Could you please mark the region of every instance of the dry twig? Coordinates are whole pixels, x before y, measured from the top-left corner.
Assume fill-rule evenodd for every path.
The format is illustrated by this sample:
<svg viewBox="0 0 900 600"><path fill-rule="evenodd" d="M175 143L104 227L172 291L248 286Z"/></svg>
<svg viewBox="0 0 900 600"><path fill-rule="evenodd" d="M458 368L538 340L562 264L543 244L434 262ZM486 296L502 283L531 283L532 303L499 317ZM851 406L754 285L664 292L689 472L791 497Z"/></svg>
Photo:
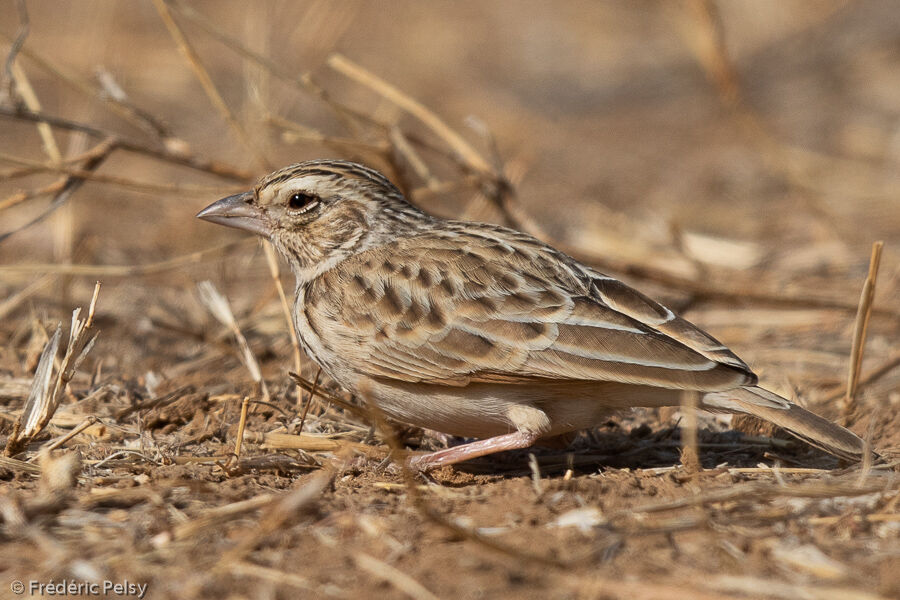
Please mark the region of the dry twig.
<svg viewBox="0 0 900 600"><path fill-rule="evenodd" d="M497 178L496 174L488 162L464 140L461 136L448 126L434 113L418 101L412 98L394 86L381 79L347 58L339 54L332 54L328 60L328 65L335 70L380 94L422 122L440 138L446 142L466 167L479 174Z"/></svg>
<svg viewBox="0 0 900 600"><path fill-rule="evenodd" d="M210 101L223 117L229 126L246 147L252 152L259 167L266 171L271 171L272 167L250 136L234 115L220 94L207 70L201 61L199 56L172 15L167 4L164 0L153 0L154 5L179 50L188 62Z"/></svg>
<svg viewBox="0 0 900 600"><path fill-rule="evenodd" d="M264 402L269 402L270 396L266 383L262 377L259 365L245 337L239 327L227 299L219 293L212 282L207 280L198 284L200 298L203 303L220 323L230 329L238 345L240 359L249 372L259 391Z"/></svg>
<svg viewBox="0 0 900 600"><path fill-rule="evenodd" d="M863 357L866 335L871 314L879 266L884 243L879 241L873 244L868 273L862 289L855 325L848 376L847 388L842 408L843 417L846 421L856 409L855 399Z"/></svg>
<svg viewBox="0 0 900 600"><path fill-rule="evenodd" d="M56 331L42 353L28 400L7 441L4 451L5 456L12 456L18 453L46 427L58 407L65 389L96 340L96 334L90 336L100 287L99 281L95 286L86 320L80 319L81 308L76 308L72 316L72 322L65 354L56 373L55 381L51 385L52 367L61 338L61 325L57 327Z"/></svg>

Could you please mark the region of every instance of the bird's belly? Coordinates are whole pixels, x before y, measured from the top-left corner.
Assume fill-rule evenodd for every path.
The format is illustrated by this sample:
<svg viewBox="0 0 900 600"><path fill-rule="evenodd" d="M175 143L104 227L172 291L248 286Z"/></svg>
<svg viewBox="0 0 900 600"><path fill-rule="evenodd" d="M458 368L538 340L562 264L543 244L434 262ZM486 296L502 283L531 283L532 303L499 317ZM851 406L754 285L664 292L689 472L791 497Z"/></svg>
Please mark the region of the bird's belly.
<svg viewBox="0 0 900 600"><path fill-rule="evenodd" d="M617 412L635 406L660 406L678 403L678 393L668 390L603 382L588 382L561 385L551 384L521 385L478 383L462 387L393 382L387 383L367 379L365 383L357 386L365 398L376 401L383 412L398 421L459 436L485 438L512 432L522 426L515 421L524 408L542 413L546 418L546 428L539 431L544 438L601 425Z"/></svg>
<svg viewBox="0 0 900 600"><path fill-rule="evenodd" d="M517 400L505 398L499 394L478 394L467 388L399 382L385 383L375 380L367 380L360 388L362 399L369 402L374 401L385 414L398 421L416 426L464 437L486 438L512 432L517 429L508 416L511 407L521 404Z"/></svg>

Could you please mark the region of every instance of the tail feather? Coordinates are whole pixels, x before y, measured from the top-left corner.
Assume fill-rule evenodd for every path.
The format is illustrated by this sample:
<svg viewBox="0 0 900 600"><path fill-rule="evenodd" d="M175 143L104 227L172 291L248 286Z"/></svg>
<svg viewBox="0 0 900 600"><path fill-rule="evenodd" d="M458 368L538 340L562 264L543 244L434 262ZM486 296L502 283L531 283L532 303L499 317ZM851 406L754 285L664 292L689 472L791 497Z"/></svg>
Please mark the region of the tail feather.
<svg viewBox="0 0 900 600"><path fill-rule="evenodd" d="M752 385L721 392L712 392L704 395L701 402L701 408L714 411L722 411L749 414L771 422L815 447L844 459L852 461L861 461L865 451L865 442L852 432L767 390Z"/></svg>

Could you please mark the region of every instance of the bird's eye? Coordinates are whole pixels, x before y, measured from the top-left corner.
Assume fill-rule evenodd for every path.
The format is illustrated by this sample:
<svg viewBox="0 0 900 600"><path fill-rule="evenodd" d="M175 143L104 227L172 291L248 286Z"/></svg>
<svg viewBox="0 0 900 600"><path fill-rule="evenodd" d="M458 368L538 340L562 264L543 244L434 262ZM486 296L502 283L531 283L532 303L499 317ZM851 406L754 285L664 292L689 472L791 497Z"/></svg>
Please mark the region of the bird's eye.
<svg viewBox="0 0 900 600"><path fill-rule="evenodd" d="M296 192L291 195L288 201L288 204L291 209L300 210L312 207L319 200L318 196L311 194L300 192Z"/></svg>

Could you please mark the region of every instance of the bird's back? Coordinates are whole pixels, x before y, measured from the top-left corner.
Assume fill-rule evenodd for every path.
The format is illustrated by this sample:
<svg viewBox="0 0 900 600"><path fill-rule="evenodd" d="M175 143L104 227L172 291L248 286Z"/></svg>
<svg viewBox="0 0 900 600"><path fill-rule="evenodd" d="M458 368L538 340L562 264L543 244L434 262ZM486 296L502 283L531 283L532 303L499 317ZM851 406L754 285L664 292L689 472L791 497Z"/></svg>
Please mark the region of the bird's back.
<svg viewBox="0 0 900 600"><path fill-rule="evenodd" d="M616 280L596 272L526 234L491 225L445 222L413 236L405 237L352 256L311 282L305 291L301 318L309 335L317 336L335 362L353 361L353 370L383 379L459 386L477 382L613 381L678 389L721 390L756 382L748 367L716 340L662 306Z"/></svg>

